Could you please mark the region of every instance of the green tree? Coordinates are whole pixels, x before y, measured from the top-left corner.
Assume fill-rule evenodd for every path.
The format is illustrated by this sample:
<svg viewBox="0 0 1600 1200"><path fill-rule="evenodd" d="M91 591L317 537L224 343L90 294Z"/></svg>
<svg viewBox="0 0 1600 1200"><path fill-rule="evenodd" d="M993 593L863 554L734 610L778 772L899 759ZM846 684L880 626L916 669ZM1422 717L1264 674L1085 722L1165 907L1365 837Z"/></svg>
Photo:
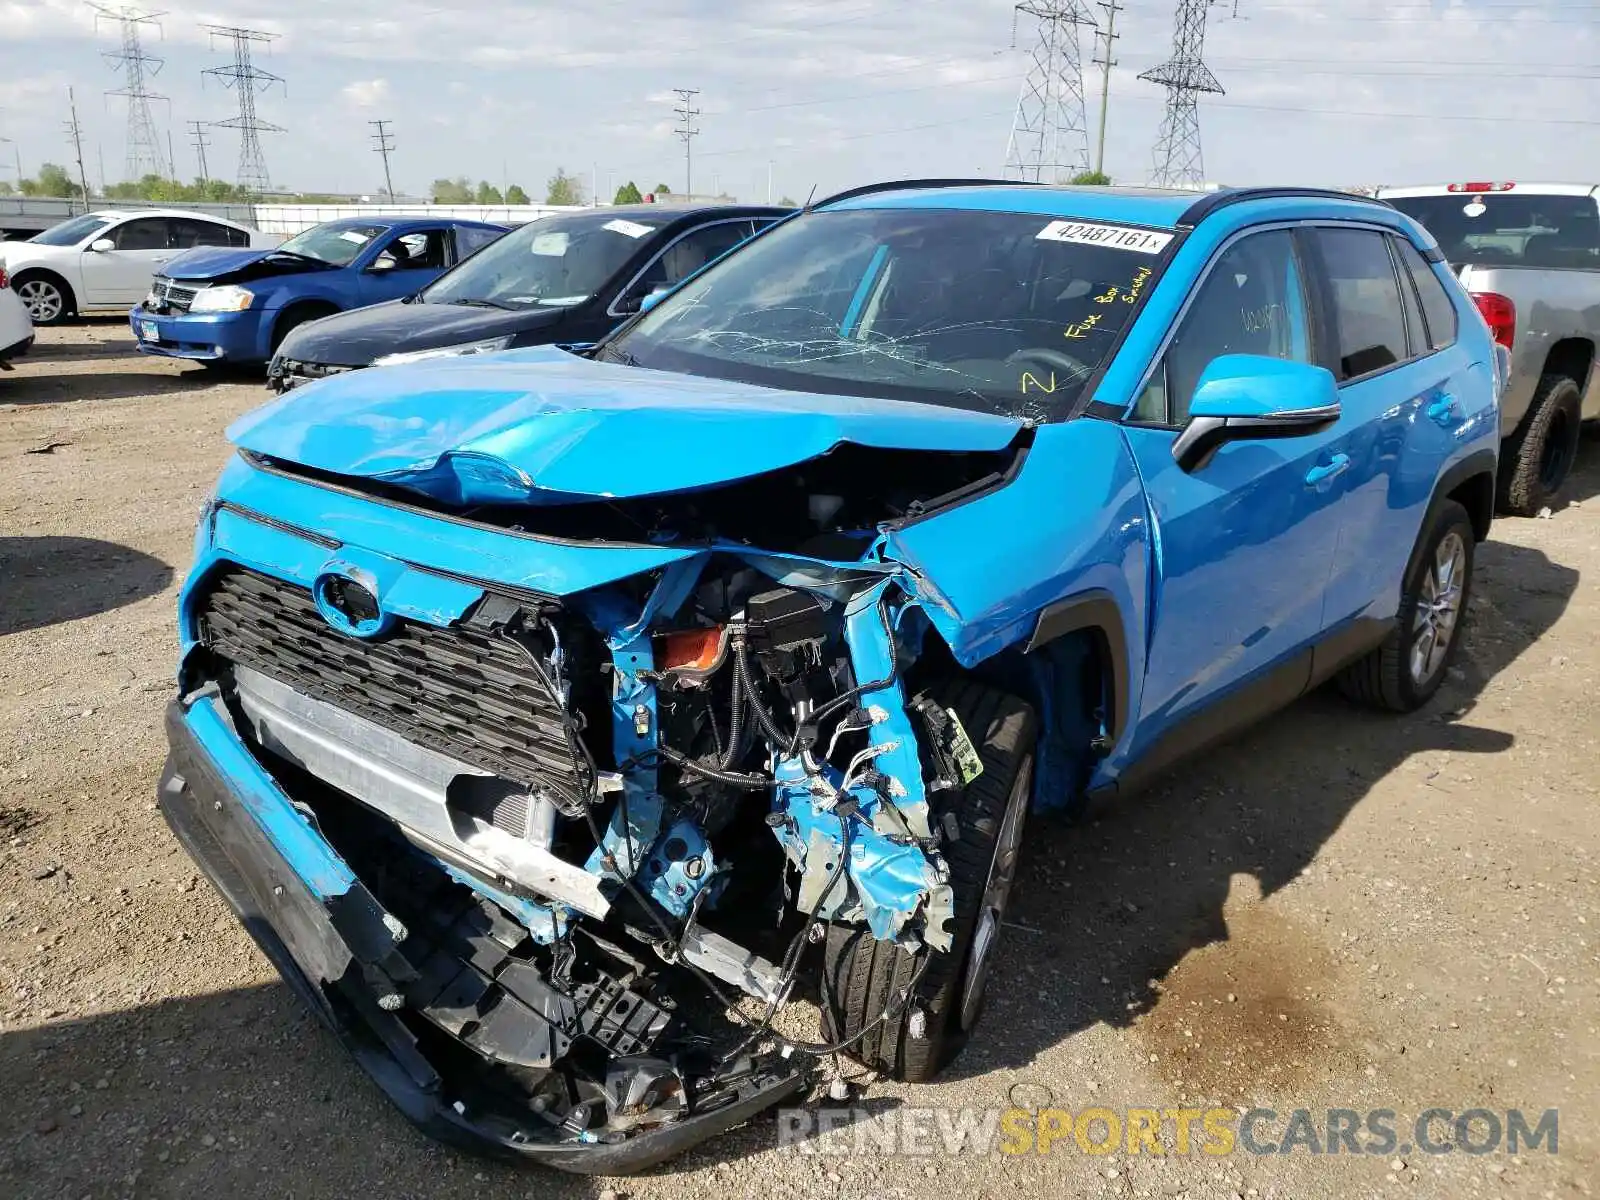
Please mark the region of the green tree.
<svg viewBox="0 0 1600 1200"><path fill-rule="evenodd" d="M548 182L546 203L551 205L568 206L581 205L584 201L581 182L574 176L569 175L560 167Z"/></svg>
<svg viewBox="0 0 1600 1200"><path fill-rule="evenodd" d="M500 190L486 181L480 181L475 194L475 202L479 205L499 205L505 203L504 197Z"/></svg>
<svg viewBox="0 0 1600 1200"><path fill-rule="evenodd" d="M798 207L798 203L788 196L784 196L777 202L780 206L792 208Z"/></svg>
<svg viewBox="0 0 1600 1200"><path fill-rule="evenodd" d="M8 181L0 181L0 196L10 196L14 194L14 187L12 183Z"/></svg>
<svg viewBox="0 0 1600 1200"><path fill-rule="evenodd" d="M1075 175L1070 181L1071 185L1078 186L1106 186L1112 183L1111 177L1100 171L1086 171Z"/></svg>
<svg viewBox="0 0 1600 1200"><path fill-rule="evenodd" d="M654 190L656 195L671 195L672 193L668 185L662 183L657 185Z"/></svg>
<svg viewBox="0 0 1600 1200"><path fill-rule="evenodd" d="M453 180L441 178L434 181L431 187L431 197L434 203L443 204L469 204L473 202L473 190L468 180L464 176Z"/></svg>
<svg viewBox="0 0 1600 1200"><path fill-rule="evenodd" d="M508 188L505 194L505 203L509 205L527 205L532 203L530 197L520 185L512 184Z"/></svg>
<svg viewBox="0 0 1600 1200"><path fill-rule="evenodd" d="M643 196L636 184L631 180L618 188L613 200L614 205L638 204L643 202Z"/></svg>
<svg viewBox="0 0 1600 1200"><path fill-rule="evenodd" d="M53 163L43 163L34 181L24 181L23 194L57 198L77 198L83 195L82 187L72 181L71 177L64 167ZM35 190L30 192L26 186L31 182Z"/></svg>

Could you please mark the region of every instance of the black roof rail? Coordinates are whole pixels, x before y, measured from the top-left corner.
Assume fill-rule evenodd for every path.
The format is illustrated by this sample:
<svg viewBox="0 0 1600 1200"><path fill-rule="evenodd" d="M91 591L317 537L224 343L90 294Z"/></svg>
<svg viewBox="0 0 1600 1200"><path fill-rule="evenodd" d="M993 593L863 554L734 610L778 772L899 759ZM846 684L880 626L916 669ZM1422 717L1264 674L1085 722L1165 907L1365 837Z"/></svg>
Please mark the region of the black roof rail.
<svg viewBox="0 0 1600 1200"><path fill-rule="evenodd" d="M1204 219L1223 207L1252 200L1282 198L1334 199L1371 204L1394 209L1387 201L1373 197L1325 188L1301 187L1242 187L1209 192L1194 202L1179 218L1176 224L1178 228L1192 229Z"/></svg>
<svg viewBox="0 0 1600 1200"><path fill-rule="evenodd" d="M1000 187L1039 186L1031 181L1003 180L991 178L939 178L888 181L862 186L837 193L803 207L818 208L849 199L877 193L910 189L927 189L983 186Z"/></svg>

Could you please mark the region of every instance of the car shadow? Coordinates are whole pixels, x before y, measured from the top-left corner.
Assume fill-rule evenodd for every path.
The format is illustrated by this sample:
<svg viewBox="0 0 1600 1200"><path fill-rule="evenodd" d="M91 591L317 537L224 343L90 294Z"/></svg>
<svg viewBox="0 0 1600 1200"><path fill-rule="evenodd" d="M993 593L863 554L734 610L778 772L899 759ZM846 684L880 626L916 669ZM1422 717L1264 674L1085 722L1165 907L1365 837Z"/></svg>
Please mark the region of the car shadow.
<svg viewBox="0 0 1600 1200"><path fill-rule="evenodd" d="M1557 504L1551 507L1557 511L1574 503L1585 503L1600 495L1600 421L1584 424L1577 457Z"/></svg>
<svg viewBox="0 0 1600 1200"><path fill-rule="evenodd" d="M1559 618L1577 588L1579 574L1537 551L1490 541L1478 547L1473 600L1462 654L1440 694L1418 713L1400 716L1360 709L1325 687L1232 742L1203 754L1145 794L1125 798L1099 819L1077 825L1047 818L1032 823L983 1022L947 1075L962 1079L999 1068L1022 1068L1069 1036L1095 1024L1129 1027L1159 1002L1170 976L1192 951L1230 939L1224 908L1240 875L1252 878L1266 898L1299 876L1374 785L1421 751L1445 750L1463 756L1500 753L1511 747L1512 735L1474 725L1470 714L1484 685L1536 642ZM1248 981L1256 992L1301 993L1306 961L1288 952L1253 964L1262 973L1283 973L1282 988L1269 978Z"/></svg>
<svg viewBox="0 0 1600 1200"><path fill-rule="evenodd" d="M411 1128L284 984L276 983L132 1006L82 1019L18 1029L14 1020L0 1036L0 1086L9 1100L0 1110L0 1195L12 1198L139 1195L154 1200L185 1200L197 1196L427 1196L434 1200L525 1200L531 1193L564 1200L599 1196L600 1182L549 1170L492 1162L450 1150Z"/></svg>
<svg viewBox="0 0 1600 1200"><path fill-rule="evenodd" d="M23 358L17 360L19 365L46 363L52 364L85 361L100 361L119 358L138 358L138 352L135 340L130 336L121 340L69 343L35 344Z"/></svg>
<svg viewBox="0 0 1600 1200"><path fill-rule="evenodd" d="M0 635L41 628L103 613L163 592L173 580L173 568L157 558L115 543L72 536L0 536Z"/></svg>
<svg viewBox="0 0 1600 1200"><path fill-rule="evenodd" d="M53 376L24 375L20 373L0 375L0 407L70 403L111 399L163 396L196 390L216 381L199 371L173 375L146 372L97 371Z"/></svg>

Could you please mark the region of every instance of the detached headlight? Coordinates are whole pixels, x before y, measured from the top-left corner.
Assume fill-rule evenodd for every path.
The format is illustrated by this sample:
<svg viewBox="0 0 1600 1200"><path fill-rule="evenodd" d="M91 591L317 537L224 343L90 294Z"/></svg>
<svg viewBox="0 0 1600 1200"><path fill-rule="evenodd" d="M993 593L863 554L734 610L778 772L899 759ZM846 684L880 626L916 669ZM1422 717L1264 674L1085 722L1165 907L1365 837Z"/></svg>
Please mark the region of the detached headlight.
<svg viewBox="0 0 1600 1200"><path fill-rule="evenodd" d="M490 353L508 348L513 335L507 335L502 337L424 350L385 355L374 360L372 366L387 366L407 364L434 359Z"/></svg>
<svg viewBox="0 0 1600 1200"><path fill-rule="evenodd" d="M253 302L255 294L244 288L232 285L202 287L196 294L188 310L193 313L222 312L235 312L247 310Z"/></svg>

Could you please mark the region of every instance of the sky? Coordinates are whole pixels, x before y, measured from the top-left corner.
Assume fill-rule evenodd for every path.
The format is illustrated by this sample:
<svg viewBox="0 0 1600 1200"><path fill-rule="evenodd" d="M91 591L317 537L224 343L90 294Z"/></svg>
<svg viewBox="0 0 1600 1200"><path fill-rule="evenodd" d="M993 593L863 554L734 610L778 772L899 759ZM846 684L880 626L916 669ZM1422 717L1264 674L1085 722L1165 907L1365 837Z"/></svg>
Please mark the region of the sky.
<svg viewBox="0 0 1600 1200"><path fill-rule="evenodd" d="M199 174L187 124L234 116L237 98L202 70L229 62L229 44L209 38L205 24L241 25L279 35L258 51L257 64L285 79L257 96L259 116L286 129L262 136L273 184L291 190L363 193L382 187L383 173L367 121L391 121L395 190L420 195L439 176L519 183L538 201L558 167L609 195L624 181L684 189L684 144L674 135L673 88L695 88L694 191L722 190L749 200L797 198L887 178L1000 175L1035 24L1004 0L495 0L445 5L436 0L219 0L199 5L170 0L144 48L166 62L150 86L171 98L152 109L163 142L170 127L181 176ZM1201 98L1205 177L1229 184L1380 184L1475 179L1600 180L1600 0L1355 0L1336 6L1304 0L1230 0L1210 6L1205 57L1226 94ZM101 54L117 46L118 27L81 0L0 0L0 139L0 180L50 161L69 163L67 87L74 87L91 185L124 177L127 115L118 72ZM1171 56L1174 0L1126 0L1116 18L1104 169L1121 183L1149 180L1165 90L1136 76ZM1090 155L1098 119L1102 44L1091 25L1081 27ZM235 131L215 128L207 154L212 176L235 178L239 146ZM1103 23L1104 5L1084 4Z"/></svg>

